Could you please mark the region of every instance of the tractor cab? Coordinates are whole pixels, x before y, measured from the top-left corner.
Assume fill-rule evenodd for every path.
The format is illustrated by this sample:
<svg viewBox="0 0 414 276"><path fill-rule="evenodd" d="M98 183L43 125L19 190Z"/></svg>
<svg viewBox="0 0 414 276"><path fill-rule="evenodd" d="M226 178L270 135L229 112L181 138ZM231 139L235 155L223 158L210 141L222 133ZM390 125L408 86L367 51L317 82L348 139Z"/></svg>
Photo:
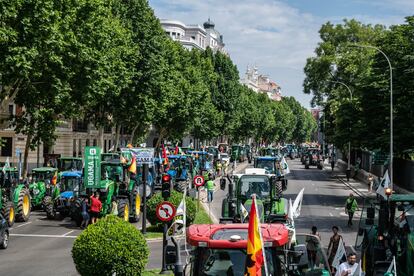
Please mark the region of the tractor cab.
<svg viewBox="0 0 414 276"><path fill-rule="evenodd" d="M233 176L233 180L228 177L229 183L228 196L222 200L222 217L220 220L223 222L229 221L236 222L241 222L246 221L247 216L252 204L252 195L256 194L259 217L262 222L286 221L288 203L286 199L282 198L282 193L283 189L281 181L278 181L276 175L266 174L265 170L256 168L257 169L247 169L245 174L237 174ZM220 183L220 188L224 190L227 182L223 177Z"/></svg>
<svg viewBox="0 0 414 276"><path fill-rule="evenodd" d="M185 269L190 271L189 275L196 276L211 276L244 275L246 258L247 244L248 224L220 224L218 225L191 225L187 232L187 241L193 247L191 264ZM267 224L261 226L263 240L263 244L265 249L266 262L269 275L287 275L283 262L284 256L284 248L288 245L289 236L288 231L284 225L280 224ZM262 270L262 275L265 275L265 270L263 265Z"/></svg>
<svg viewBox="0 0 414 276"><path fill-rule="evenodd" d="M414 194L390 194L387 200L381 198L366 200L362 212L355 247L361 251L362 257L365 261L365 271L367 275L382 275L386 272L392 261L392 257L395 256L397 265L397 275L413 275L414 269Z"/></svg>
<svg viewBox="0 0 414 276"><path fill-rule="evenodd" d="M278 176L282 176L282 172L280 166L280 160L278 157L268 156L265 156L261 157L256 157L254 161L254 168L260 168L265 169L267 175L268 174L274 174Z"/></svg>
<svg viewBox="0 0 414 276"><path fill-rule="evenodd" d="M171 177L171 178L176 180L177 181L183 181L187 180L189 176L189 172L191 169L191 165L187 156L183 155L169 155L168 158L169 165L169 169L167 172Z"/></svg>
<svg viewBox="0 0 414 276"><path fill-rule="evenodd" d="M82 171L66 171L61 173L60 181L58 185L59 185L60 193L57 197L52 203L52 206L45 206L47 217L52 219L56 217L56 214L60 214L61 219L70 215L71 208L71 204L74 199L78 197L82 189Z"/></svg>
<svg viewBox="0 0 414 276"><path fill-rule="evenodd" d="M83 167L83 162L82 158L72 157L62 157L58 159L58 168L59 172L70 171L82 171Z"/></svg>
<svg viewBox="0 0 414 276"><path fill-rule="evenodd" d="M240 145L233 145L231 148L231 155L230 160L231 162L235 161L240 162L244 162L246 159L246 150L244 146Z"/></svg>
<svg viewBox="0 0 414 276"><path fill-rule="evenodd" d="M188 153L191 154L193 158L193 171L192 175L203 175L205 179L208 179L208 175L211 174L215 179L215 171L213 161L214 160L213 155L207 152L203 151L192 151Z"/></svg>
<svg viewBox="0 0 414 276"><path fill-rule="evenodd" d="M44 204L44 200L45 196L50 196L54 194L56 188L55 184L57 183L57 169L52 167L43 167L39 168L32 169L31 180L29 185L29 189L31 197L31 203L34 208L42 206Z"/></svg>

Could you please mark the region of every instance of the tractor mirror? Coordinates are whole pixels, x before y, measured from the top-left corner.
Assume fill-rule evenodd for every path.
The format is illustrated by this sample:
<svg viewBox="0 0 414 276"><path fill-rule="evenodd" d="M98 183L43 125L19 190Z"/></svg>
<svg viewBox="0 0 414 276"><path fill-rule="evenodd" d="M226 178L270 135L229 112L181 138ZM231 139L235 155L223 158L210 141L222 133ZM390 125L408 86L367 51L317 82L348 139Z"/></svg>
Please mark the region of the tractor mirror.
<svg viewBox="0 0 414 276"><path fill-rule="evenodd" d="M220 188L221 190L225 190L226 184L226 179L225 178L221 178L220 181Z"/></svg>

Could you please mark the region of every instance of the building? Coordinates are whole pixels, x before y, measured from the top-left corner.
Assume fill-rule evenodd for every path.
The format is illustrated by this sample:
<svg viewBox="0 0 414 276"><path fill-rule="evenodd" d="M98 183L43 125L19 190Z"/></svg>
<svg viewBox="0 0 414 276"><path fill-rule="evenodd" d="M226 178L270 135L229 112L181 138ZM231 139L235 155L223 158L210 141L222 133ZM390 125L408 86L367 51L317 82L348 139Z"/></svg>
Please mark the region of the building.
<svg viewBox="0 0 414 276"><path fill-rule="evenodd" d="M252 67L251 69L248 65L247 71L246 69L245 77L240 80L240 82L250 88L254 91L258 93L263 93L268 95L269 99L276 101L281 101L282 98L281 93L281 87L278 85L267 76L258 73L257 67Z"/></svg>
<svg viewBox="0 0 414 276"><path fill-rule="evenodd" d="M160 19L162 27L166 33L168 35L174 40L178 41L186 48L190 50L194 48L204 50L208 47L216 51L225 52L224 47L223 37L215 28L215 24L209 19L201 26L197 24L193 25L187 25L179 21L172 20Z"/></svg>

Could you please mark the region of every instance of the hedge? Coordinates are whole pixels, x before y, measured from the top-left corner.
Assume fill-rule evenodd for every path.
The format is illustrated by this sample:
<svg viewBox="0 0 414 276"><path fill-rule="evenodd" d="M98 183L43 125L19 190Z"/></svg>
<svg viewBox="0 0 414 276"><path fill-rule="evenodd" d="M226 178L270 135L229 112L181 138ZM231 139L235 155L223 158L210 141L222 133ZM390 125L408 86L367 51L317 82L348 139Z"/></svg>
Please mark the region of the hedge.
<svg viewBox="0 0 414 276"><path fill-rule="evenodd" d="M78 272L83 276L94 275L141 275L145 268L148 261L149 251L145 238L139 230L129 223L115 216L110 215L100 220L95 224L91 225L78 236L75 241L72 250L72 257Z"/></svg>

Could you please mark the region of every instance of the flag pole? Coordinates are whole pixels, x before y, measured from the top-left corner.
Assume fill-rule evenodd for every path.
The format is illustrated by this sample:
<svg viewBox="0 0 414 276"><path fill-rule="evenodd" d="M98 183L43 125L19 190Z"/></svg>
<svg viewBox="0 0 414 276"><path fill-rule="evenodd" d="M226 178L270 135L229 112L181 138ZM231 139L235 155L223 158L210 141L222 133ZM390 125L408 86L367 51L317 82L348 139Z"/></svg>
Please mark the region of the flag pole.
<svg viewBox="0 0 414 276"><path fill-rule="evenodd" d="M256 211L256 215L258 223L259 233L260 239L262 246L262 252L264 264L265 270L265 275L267 276L269 275L268 272L266 257L265 253L265 249L262 235L261 228L260 220L259 216L258 211L256 200L256 194L253 194L252 197L253 197Z"/></svg>

